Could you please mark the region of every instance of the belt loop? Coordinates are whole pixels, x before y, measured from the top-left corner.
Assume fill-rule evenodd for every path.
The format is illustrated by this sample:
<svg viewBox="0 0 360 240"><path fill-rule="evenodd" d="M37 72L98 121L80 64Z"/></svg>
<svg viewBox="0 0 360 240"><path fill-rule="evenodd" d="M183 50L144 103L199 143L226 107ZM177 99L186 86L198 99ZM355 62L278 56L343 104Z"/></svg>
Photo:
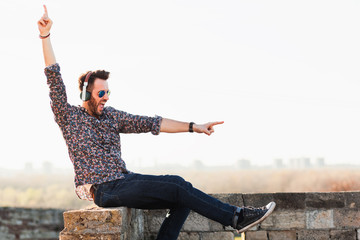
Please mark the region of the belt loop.
<svg viewBox="0 0 360 240"><path fill-rule="evenodd" d="M93 199L94 201L95 199L95 194L97 190L97 186L99 185L95 184L92 184L91 188L90 189L90 193Z"/></svg>

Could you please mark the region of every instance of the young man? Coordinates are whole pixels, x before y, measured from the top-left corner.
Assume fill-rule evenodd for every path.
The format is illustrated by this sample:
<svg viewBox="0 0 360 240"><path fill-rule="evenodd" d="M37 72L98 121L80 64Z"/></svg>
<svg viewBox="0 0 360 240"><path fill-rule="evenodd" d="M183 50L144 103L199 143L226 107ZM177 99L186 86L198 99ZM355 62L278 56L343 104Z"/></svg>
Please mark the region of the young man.
<svg viewBox="0 0 360 240"><path fill-rule="evenodd" d="M46 6L44 6L45 13L38 22L46 68L45 72L50 90L51 105L56 121L60 128L67 145L71 161L74 165L76 193L82 199L93 200L99 207L110 207L123 206L144 209L170 209L169 213L165 219L158 234L157 239L177 239L182 226L191 210L227 226L231 226L240 232L245 231L265 219L275 208L274 201L261 208L243 207L233 206L222 202L198 190L179 176L162 176L144 175L133 173L127 170L125 163L121 157L120 133L132 133L151 132L156 135L162 132L174 133L183 132L195 132L210 135L214 132L213 127L224 122L211 122L204 124L187 123L164 118L158 116L152 117L134 115L105 106L110 94L107 80L109 76L109 72L103 71L88 72L79 77L79 86L83 102L82 107L71 106L67 101L65 86L61 77L59 64L57 64L50 40L50 30L53 22L48 16Z"/></svg>

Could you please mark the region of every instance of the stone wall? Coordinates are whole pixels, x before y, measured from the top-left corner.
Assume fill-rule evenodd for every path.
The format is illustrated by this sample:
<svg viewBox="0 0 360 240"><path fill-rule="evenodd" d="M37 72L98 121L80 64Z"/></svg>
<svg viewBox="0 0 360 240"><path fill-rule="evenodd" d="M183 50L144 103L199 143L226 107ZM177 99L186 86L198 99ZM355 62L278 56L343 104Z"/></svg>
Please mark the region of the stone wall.
<svg viewBox="0 0 360 240"><path fill-rule="evenodd" d="M271 201L275 201L277 204L275 211L260 225L245 233L246 240L310 240L315 239L360 240L360 192L338 192L334 193L284 193L262 194L222 194L214 196L233 205L261 206ZM226 240L234 239L232 228L226 228L215 222L207 219L195 213L191 213L183 228L180 239L185 240ZM167 211L144 211L145 226L147 226L145 233L146 239L155 239L156 233L160 226L161 222Z"/></svg>
<svg viewBox="0 0 360 240"><path fill-rule="evenodd" d="M0 240L14 240L23 239L34 240L38 239L49 240L53 240L58 239L59 232L63 229L63 210L59 209L38 209L16 208L4 207L0 209Z"/></svg>
<svg viewBox="0 0 360 240"><path fill-rule="evenodd" d="M246 240L310 240L315 239L360 240L360 192L338 192L334 193L282 193L260 194L218 194L213 196L231 204L260 206L272 201L276 202L277 206L273 214L260 225L245 233ZM165 210L139 210L124 208L113 208L107 209L96 208L64 212L65 227L59 236L61 240L75 239L132 240L154 240L167 211ZM15 239L58 239L58 234L62 227L62 210L45 210L0 208L0 240ZM234 231L228 227L224 227L217 223L192 212L185 223L179 238L181 240L234 240Z"/></svg>

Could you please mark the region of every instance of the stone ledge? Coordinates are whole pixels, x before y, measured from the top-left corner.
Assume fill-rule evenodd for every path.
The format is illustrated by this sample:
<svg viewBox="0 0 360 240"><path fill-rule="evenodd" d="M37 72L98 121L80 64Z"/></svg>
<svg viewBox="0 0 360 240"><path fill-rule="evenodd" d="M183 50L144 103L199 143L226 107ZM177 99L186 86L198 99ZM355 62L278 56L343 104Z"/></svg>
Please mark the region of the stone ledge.
<svg viewBox="0 0 360 240"><path fill-rule="evenodd" d="M278 240L282 239L293 240L327 239L331 238L360 240L360 200L360 192L344 192L328 193L276 193L254 194L216 194L215 197L234 205L249 205L258 206L263 205L270 201L274 201L278 204L273 214L261 224L254 227L246 233L246 240ZM60 240L79 239L89 240L98 239L111 240L115 239L124 240L144 240L155 239L168 210L138 210L126 208L94 208L64 212L65 227L60 236ZM179 240L233 239L233 228L225 228L219 224L195 213L191 212L182 229Z"/></svg>
<svg viewBox="0 0 360 240"><path fill-rule="evenodd" d="M142 211L123 207L115 208L103 208L96 207L88 209L75 210L64 212L64 230L60 232L60 240L77 239L102 239L106 240L119 239L123 240L130 239L141 239L143 232L142 228L143 222Z"/></svg>

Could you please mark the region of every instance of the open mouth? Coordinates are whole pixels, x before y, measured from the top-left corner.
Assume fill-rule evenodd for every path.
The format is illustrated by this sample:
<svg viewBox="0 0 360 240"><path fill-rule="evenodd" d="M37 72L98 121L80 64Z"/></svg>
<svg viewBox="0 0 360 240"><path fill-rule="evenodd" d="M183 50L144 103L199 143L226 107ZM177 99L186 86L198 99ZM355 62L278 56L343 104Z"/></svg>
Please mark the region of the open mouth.
<svg viewBox="0 0 360 240"><path fill-rule="evenodd" d="M105 106L105 103L100 103L99 105L99 109L101 112L104 108Z"/></svg>

